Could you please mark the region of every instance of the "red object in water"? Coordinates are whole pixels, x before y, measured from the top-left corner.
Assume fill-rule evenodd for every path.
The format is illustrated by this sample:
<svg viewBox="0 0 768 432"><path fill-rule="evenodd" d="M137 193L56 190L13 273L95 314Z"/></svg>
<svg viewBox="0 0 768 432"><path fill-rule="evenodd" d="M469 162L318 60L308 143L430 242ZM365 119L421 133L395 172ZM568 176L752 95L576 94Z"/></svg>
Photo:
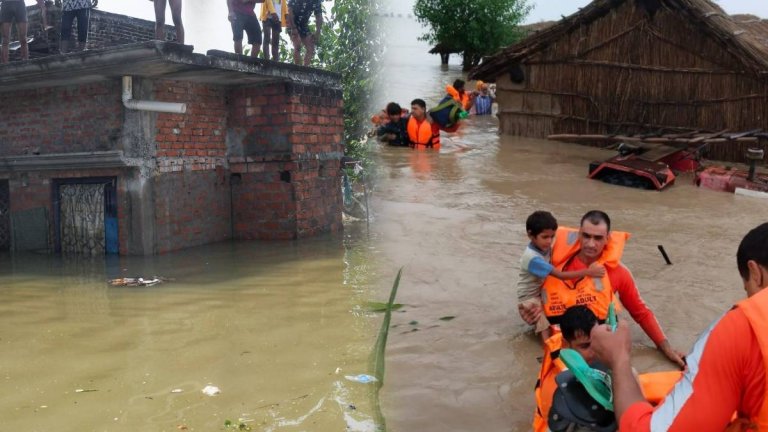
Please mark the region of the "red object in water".
<svg viewBox="0 0 768 432"><path fill-rule="evenodd" d="M747 171L719 166L713 166L705 169L697 174L695 181L697 186L708 189L733 193L737 187L740 188L764 192L768 192L768 175L756 174L753 182L747 179L748 175Z"/></svg>
<svg viewBox="0 0 768 432"><path fill-rule="evenodd" d="M673 171L693 171L698 168L698 162L693 158L694 153L686 150L663 146L659 146L652 149L628 147L624 154L619 155L602 162L593 162L590 166L589 178L602 180L608 183L647 189L662 190L674 184L676 176ZM627 154L626 151L632 152Z"/></svg>

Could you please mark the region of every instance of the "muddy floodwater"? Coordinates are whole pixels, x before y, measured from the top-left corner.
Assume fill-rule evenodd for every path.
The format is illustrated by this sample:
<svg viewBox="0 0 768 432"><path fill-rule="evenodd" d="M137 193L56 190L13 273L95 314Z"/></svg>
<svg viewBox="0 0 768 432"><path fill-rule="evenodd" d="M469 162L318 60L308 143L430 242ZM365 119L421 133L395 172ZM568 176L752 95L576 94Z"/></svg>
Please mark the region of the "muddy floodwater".
<svg viewBox="0 0 768 432"><path fill-rule="evenodd" d="M370 387L344 378L366 372L375 324L358 306L367 298L367 244L353 241L354 232L347 232L347 238L322 238L299 243L221 243L158 257L99 259L72 259L31 255L0 258L0 372L0 431L225 431L225 420L245 424L257 431L372 431ZM105 282L114 277L155 275L175 279L152 287L112 287ZM209 385L219 388L220 394L208 397L200 390Z"/></svg>
<svg viewBox="0 0 768 432"><path fill-rule="evenodd" d="M373 226L381 277L377 283L384 296L398 267L405 266L397 302L404 303L404 311L394 315L388 347L387 378L382 397L390 431L529 431L534 408L533 392L541 349L517 314L515 289L519 257L527 243L524 225L526 216L538 208L552 211L562 225L576 226L582 214L591 209L603 209L611 216L614 229L632 232L623 260L634 275L644 299L655 313L673 346L687 352L700 331L744 295L734 259L738 243L748 230L768 219L768 203L763 200L697 189L690 177L680 177L675 185L664 192L644 191L605 184L585 178L590 160L612 157L612 151L540 140L498 136L496 118L470 118L460 134L443 135L441 153L382 148L379 186L373 204L376 220ZM443 87L461 75L458 56L448 68L440 68L438 57L426 53L430 46L416 40L421 25L404 18L384 18L383 25L399 37L389 37L384 92L378 97L381 104L393 100L407 106L417 96L434 105L441 96ZM634 366L641 371L672 369L638 326L633 324ZM663 244L674 265L668 267L656 247Z"/></svg>

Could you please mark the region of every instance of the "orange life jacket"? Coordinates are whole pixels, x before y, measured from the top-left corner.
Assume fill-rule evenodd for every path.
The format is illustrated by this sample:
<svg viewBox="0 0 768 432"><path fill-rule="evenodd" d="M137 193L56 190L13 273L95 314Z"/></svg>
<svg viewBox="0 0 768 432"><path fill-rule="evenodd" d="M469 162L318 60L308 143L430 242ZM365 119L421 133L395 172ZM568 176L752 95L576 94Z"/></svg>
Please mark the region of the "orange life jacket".
<svg viewBox="0 0 768 432"><path fill-rule="evenodd" d="M764 399L760 410L756 417L747 419L743 418L736 418L727 429L727 431L768 431L768 330L767 326L768 320L768 289L764 289L753 296L738 303L737 307L743 311L748 320L757 339L763 359L763 363L766 371L766 386Z"/></svg>
<svg viewBox="0 0 768 432"><path fill-rule="evenodd" d="M576 280L563 281L551 275L546 278L542 286L543 310L548 319L555 324L568 307L576 305L584 305L594 312L600 321L607 319L609 305L614 302L617 313L620 306L615 295L607 273L603 278L597 279L586 277ZM580 252L579 230L562 227L556 231L551 257L552 265L561 271ZM619 266L624 246L630 236L627 232L611 231L608 241L602 254L597 262L603 265L608 270Z"/></svg>
<svg viewBox="0 0 768 432"><path fill-rule="evenodd" d="M659 404L672 390L676 383L683 377L683 371L664 371L662 372L654 372L639 374L638 378L643 395L648 402L655 406Z"/></svg>
<svg viewBox="0 0 768 432"><path fill-rule="evenodd" d="M451 85L446 85L446 92L455 100L460 103L464 110L468 110L470 106L469 94L465 91L461 93Z"/></svg>
<svg viewBox="0 0 768 432"><path fill-rule="evenodd" d="M544 346L544 354L535 389L537 408L534 414L533 427L533 432L548 432L548 417L552 402L552 398L557 387L555 377L567 368L559 358L559 353L562 346L562 333L556 333L546 340ZM641 374L638 376L642 392L647 401L653 405L659 404L682 377L683 371L667 371Z"/></svg>
<svg viewBox="0 0 768 432"><path fill-rule="evenodd" d="M567 369L563 362L559 358L559 353L562 346L562 333L555 333L545 341L542 363L535 388L535 398L537 405L534 415L533 426L533 432L548 432L548 414L552 404L552 398L557 386L555 378L559 373Z"/></svg>
<svg viewBox="0 0 768 432"><path fill-rule="evenodd" d="M409 139L413 147L417 149L431 148L440 149L439 130L435 130L435 129L431 123L425 119L420 122L411 116L408 121L407 128Z"/></svg>

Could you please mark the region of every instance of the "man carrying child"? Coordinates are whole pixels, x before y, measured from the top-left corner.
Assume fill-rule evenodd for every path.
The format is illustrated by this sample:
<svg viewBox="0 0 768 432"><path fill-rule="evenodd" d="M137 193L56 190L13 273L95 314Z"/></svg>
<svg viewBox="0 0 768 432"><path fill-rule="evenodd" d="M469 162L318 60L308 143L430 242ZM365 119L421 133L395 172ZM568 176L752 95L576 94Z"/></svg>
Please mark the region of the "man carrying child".
<svg viewBox="0 0 768 432"><path fill-rule="evenodd" d="M556 231L558 227L557 221L550 212L542 211L536 211L526 219L526 229L530 242L522 254L520 261L520 273L517 286L518 303L519 307L542 306L541 290L544 279L550 275L560 279L577 279L589 276L599 278L605 276L605 268L597 262L587 268L575 271L564 272L554 267L551 263L551 250ZM550 337L550 324L545 315L541 313L535 323L535 332L545 340Z"/></svg>

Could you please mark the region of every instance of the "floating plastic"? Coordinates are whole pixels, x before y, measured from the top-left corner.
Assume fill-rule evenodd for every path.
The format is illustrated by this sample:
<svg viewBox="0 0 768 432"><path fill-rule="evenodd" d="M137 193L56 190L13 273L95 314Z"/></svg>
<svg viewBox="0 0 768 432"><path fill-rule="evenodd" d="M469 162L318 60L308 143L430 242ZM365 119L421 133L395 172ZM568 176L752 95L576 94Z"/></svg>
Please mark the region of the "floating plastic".
<svg viewBox="0 0 768 432"><path fill-rule="evenodd" d="M353 381L363 383L367 383L374 382L378 381L375 377L370 375L364 374L358 374L360 375L352 376L345 376L345 378L351 381Z"/></svg>
<svg viewBox="0 0 768 432"><path fill-rule="evenodd" d="M209 396L213 396L219 394L221 392L219 388L215 386L209 385L205 387L202 390L203 393Z"/></svg>

